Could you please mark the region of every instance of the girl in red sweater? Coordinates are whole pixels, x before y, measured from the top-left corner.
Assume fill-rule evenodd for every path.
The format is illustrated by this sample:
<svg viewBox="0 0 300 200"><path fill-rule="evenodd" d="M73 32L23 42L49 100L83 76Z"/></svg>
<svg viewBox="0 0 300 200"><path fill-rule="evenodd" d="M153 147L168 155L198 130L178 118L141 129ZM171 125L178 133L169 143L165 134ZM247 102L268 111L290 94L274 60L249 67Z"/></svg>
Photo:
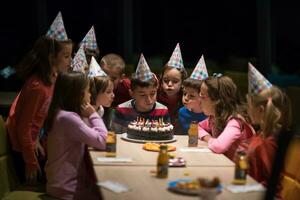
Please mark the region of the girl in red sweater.
<svg viewBox="0 0 300 200"><path fill-rule="evenodd" d="M43 155L45 152L39 142L39 135L48 111L48 107L52 97L54 84L58 73L65 71L69 68L71 60L72 46L72 41L67 38L64 28L62 23L57 23L57 21L62 22L61 14L59 13L49 30L46 36L42 36L35 42L34 46L17 66L17 72L26 82L12 104L6 124L7 129L12 150L14 164L21 183L33 183L37 181L37 176L41 171L41 167L37 158L38 151Z"/></svg>

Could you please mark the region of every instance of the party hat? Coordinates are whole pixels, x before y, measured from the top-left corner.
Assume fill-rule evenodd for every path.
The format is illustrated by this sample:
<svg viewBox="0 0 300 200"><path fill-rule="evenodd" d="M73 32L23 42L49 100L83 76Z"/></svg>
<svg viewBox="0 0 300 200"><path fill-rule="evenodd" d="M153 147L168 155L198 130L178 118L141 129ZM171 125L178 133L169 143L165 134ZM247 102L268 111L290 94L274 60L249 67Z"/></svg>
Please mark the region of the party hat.
<svg viewBox="0 0 300 200"><path fill-rule="evenodd" d="M135 78L140 80L143 81L147 81L151 79L152 79L153 76L151 71L145 59L143 54L141 54L138 64L135 74Z"/></svg>
<svg viewBox="0 0 300 200"><path fill-rule="evenodd" d="M198 80L203 80L207 78L208 76L208 74L204 58L204 56L202 55L197 64L190 77L190 78Z"/></svg>
<svg viewBox="0 0 300 200"><path fill-rule="evenodd" d="M176 68L184 68L181 52L180 47L178 42L173 52L171 57L170 58L170 59L167 64L169 66Z"/></svg>
<svg viewBox="0 0 300 200"><path fill-rule="evenodd" d="M59 12L50 27L46 34L46 36L50 37L51 38L55 39L59 41L64 41L68 39L65 29L63 21L61 12Z"/></svg>
<svg viewBox="0 0 300 200"><path fill-rule="evenodd" d="M97 62L95 58L92 56L89 68L88 77L103 76L107 76L107 74L105 73Z"/></svg>
<svg viewBox="0 0 300 200"><path fill-rule="evenodd" d="M83 48L83 46L80 46L80 47L76 54L71 63L71 67L73 68L73 71L79 71L85 73L84 67L88 66L88 65L85 54Z"/></svg>
<svg viewBox="0 0 300 200"><path fill-rule="evenodd" d="M83 45L85 49L96 50L98 49L98 46L97 45L95 33L94 26L91 27L91 28L85 36L80 44L80 46Z"/></svg>
<svg viewBox="0 0 300 200"><path fill-rule="evenodd" d="M262 90L270 88L273 85L254 67L249 61L248 66L248 89L250 94L259 94Z"/></svg>

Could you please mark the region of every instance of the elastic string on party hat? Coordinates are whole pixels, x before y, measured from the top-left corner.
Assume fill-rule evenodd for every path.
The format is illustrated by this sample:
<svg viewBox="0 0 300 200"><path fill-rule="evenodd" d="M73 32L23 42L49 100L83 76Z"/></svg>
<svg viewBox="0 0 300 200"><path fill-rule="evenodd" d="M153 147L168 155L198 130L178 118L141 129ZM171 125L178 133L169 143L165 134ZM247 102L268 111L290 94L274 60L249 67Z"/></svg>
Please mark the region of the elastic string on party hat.
<svg viewBox="0 0 300 200"><path fill-rule="evenodd" d="M223 74L221 73L213 73L212 77L213 76L215 78L219 78L223 76Z"/></svg>

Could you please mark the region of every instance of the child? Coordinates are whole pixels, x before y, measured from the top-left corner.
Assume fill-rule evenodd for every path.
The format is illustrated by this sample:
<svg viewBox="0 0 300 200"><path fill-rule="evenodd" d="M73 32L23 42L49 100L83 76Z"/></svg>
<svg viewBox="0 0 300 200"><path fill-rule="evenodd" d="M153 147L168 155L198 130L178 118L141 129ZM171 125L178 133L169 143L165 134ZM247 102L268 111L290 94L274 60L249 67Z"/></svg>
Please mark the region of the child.
<svg viewBox="0 0 300 200"><path fill-rule="evenodd" d="M71 72L58 75L54 91L54 95L50 105L49 112L45 125L46 130L48 133L48 160L45 167L47 180L47 193L52 196L62 199L99 199L97 188L90 178L87 165L84 155L87 150L86 145L101 149L105 149L106 145L107 130L101 118L96 112L94 108L90 103L89 80L87 76L80 72ZM84 117L88 118L91 127L87 126L82 119Z"/></svg>
<svg viewBox="0 0 300 200"><path fill-rule="evenodd" d="M46 36L41 36L36 42L33 48L23 59L17 67L17 72L26 80L20 92L12 104L6 125L12 150L14 165L15 165L18 177L21 183L31 183L36 182L37 176L43 168L40 163L35 152L37 149L44 156L45 153L39 142L39 134L47 114L49 105L52 97L55 80L58 73L65 71L69 68L71 59L72 47L72 42L68 39L64 30L61 13L59 13L49 30ZM59 26L54 25L59 24Z"/></svg>
<svg viewBox="0 0 300 200"><path fill-rule="evenodd" d="M252 122L259 125L260 129L252 140L248 148L249 174L259 182L266 186L272 171L273 159L275 158L275 154L277 150L277 140L280 132L289 130L291 119L290 102L286 94L280 90L280 89L273 85L249 63L248 79L249 81L249 94L247 95L248 111Z"/></svg>
<svg viewBox="0 0 300 200"><path fill-rule="evenodd" d="M101 67L108 76L113 80L114 84L114 90L115 98L113 103L112 106L115 107L118 105L131 99L131 97L129 93L129 91L131 87L130 79L126 78L124 73L125 67L125 63L122 57L116 54L111 53L106 55L101 59L100 64Z"/></svg>
<svg viewBox="0 0 300 200"><path fill-rule="evenodd" d="M182 102L184 106L183 107L179 109L179 118L180 126L181 124L183 130L182 131L183 134L188 134L188 132L189 126L192 121L199 122L205 119L206 117L203 113L203 112L201 108L201 99L199 95L200 89L200 88L202 81L208 77L208 75L203 55L202 55L193 72L190 77L183 81L183 93Z"/></svg>
<svg viewBox="0 0 300 200"><path fill-rule="evenodd" d="M183 65L179 44L177 44L171 57L167 64L165 65L160 78L160 86L158 94L158 101L164 105L166 105L168 109L170 114L171 122L175 128L175 134L183 134L179 131L178 115L178 111L180 107L182 107L181 99L182 97L182 93L181 88L183 80L185 80L187 75L186 71Z"/></svg>
<svg viewBox="0 0 300 200"><path fill-rule="evenodd" d="M246 113L246 107L242 104L237 87L232 80L232 79L221 74L215 74L211 77L209 77L202 82L200 92L201 102L201 106L204 113L208 118L199 123L198 130L200 139L208 142L208 148L216 153L224 153L229 159L233 160L236 152L237 151L246 149L250 139L253 135L254 131L252 127L248 123L248 119Z"/></svg>
<svg viewBox="0 0 300 200"><path fill-rule="evenodd" d="M100 117L103 117L104 113L104 109L103 107L109 108L111 105L114 99L113 86L113 81L106 74L101 68L94 57L92 57L88 75L90 78L90 86L91 100L91 104L94 105L94 106L98 113ZM107 122L106 124L108 128L109 123Z"/></svg>
<svg viewBox="0 0 300 200"><path fill-rule="evenodd" d="M143 117L150 120L157 120L163 116L165 123L170 121L167 107L157 102L156 103L156 98L158 85L158 81L155 75L151 72L149 67L142 53L136 70L136 71L131 80L131 86L130 93L133 99L128 101L121 104L116 107L115 115L113 123L113 127L116 133L124 133L127 131L127 127L130 122L134 120L138 117Z"/></svg>

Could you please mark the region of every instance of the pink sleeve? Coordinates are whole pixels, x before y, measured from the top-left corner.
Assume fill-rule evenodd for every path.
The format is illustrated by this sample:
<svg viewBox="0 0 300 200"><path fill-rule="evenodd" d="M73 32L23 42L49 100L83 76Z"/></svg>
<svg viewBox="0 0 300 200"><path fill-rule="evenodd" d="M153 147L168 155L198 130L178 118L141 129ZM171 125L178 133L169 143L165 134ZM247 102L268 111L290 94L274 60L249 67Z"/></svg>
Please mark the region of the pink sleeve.
<svg viewBox="0 0 300 200"><path fill-rule="evenodd" d="M227 151L236 140L240 138L242 133L241 132L240 125L238 121L234 119L232 119L228 121L228 122L222 133L216 138L210 138L208 142L208 148L214 152L217 153L223 153Z"/></svg>
<svg viewBox="0 0 300 200"><path fill-rule="evenodd" d="M88 126L78 115L74 115L70 118L71 122L68 127L69 131L67 132L71 133L70 137L81 142L93 147L100 149L105 149L106 146L107 130L103 121L101 117L95 112L89 117L89 121L91 125L91 127Z"/></svg>
<svg viewBox="0 0 300 200"><path fill-rule="evenodd" d="M209 120L207 117L206 119L200 122L199 121L198 128L198 138L202 140L203 137L211 134L208 133L211 132L209 125Z"/></svg>

